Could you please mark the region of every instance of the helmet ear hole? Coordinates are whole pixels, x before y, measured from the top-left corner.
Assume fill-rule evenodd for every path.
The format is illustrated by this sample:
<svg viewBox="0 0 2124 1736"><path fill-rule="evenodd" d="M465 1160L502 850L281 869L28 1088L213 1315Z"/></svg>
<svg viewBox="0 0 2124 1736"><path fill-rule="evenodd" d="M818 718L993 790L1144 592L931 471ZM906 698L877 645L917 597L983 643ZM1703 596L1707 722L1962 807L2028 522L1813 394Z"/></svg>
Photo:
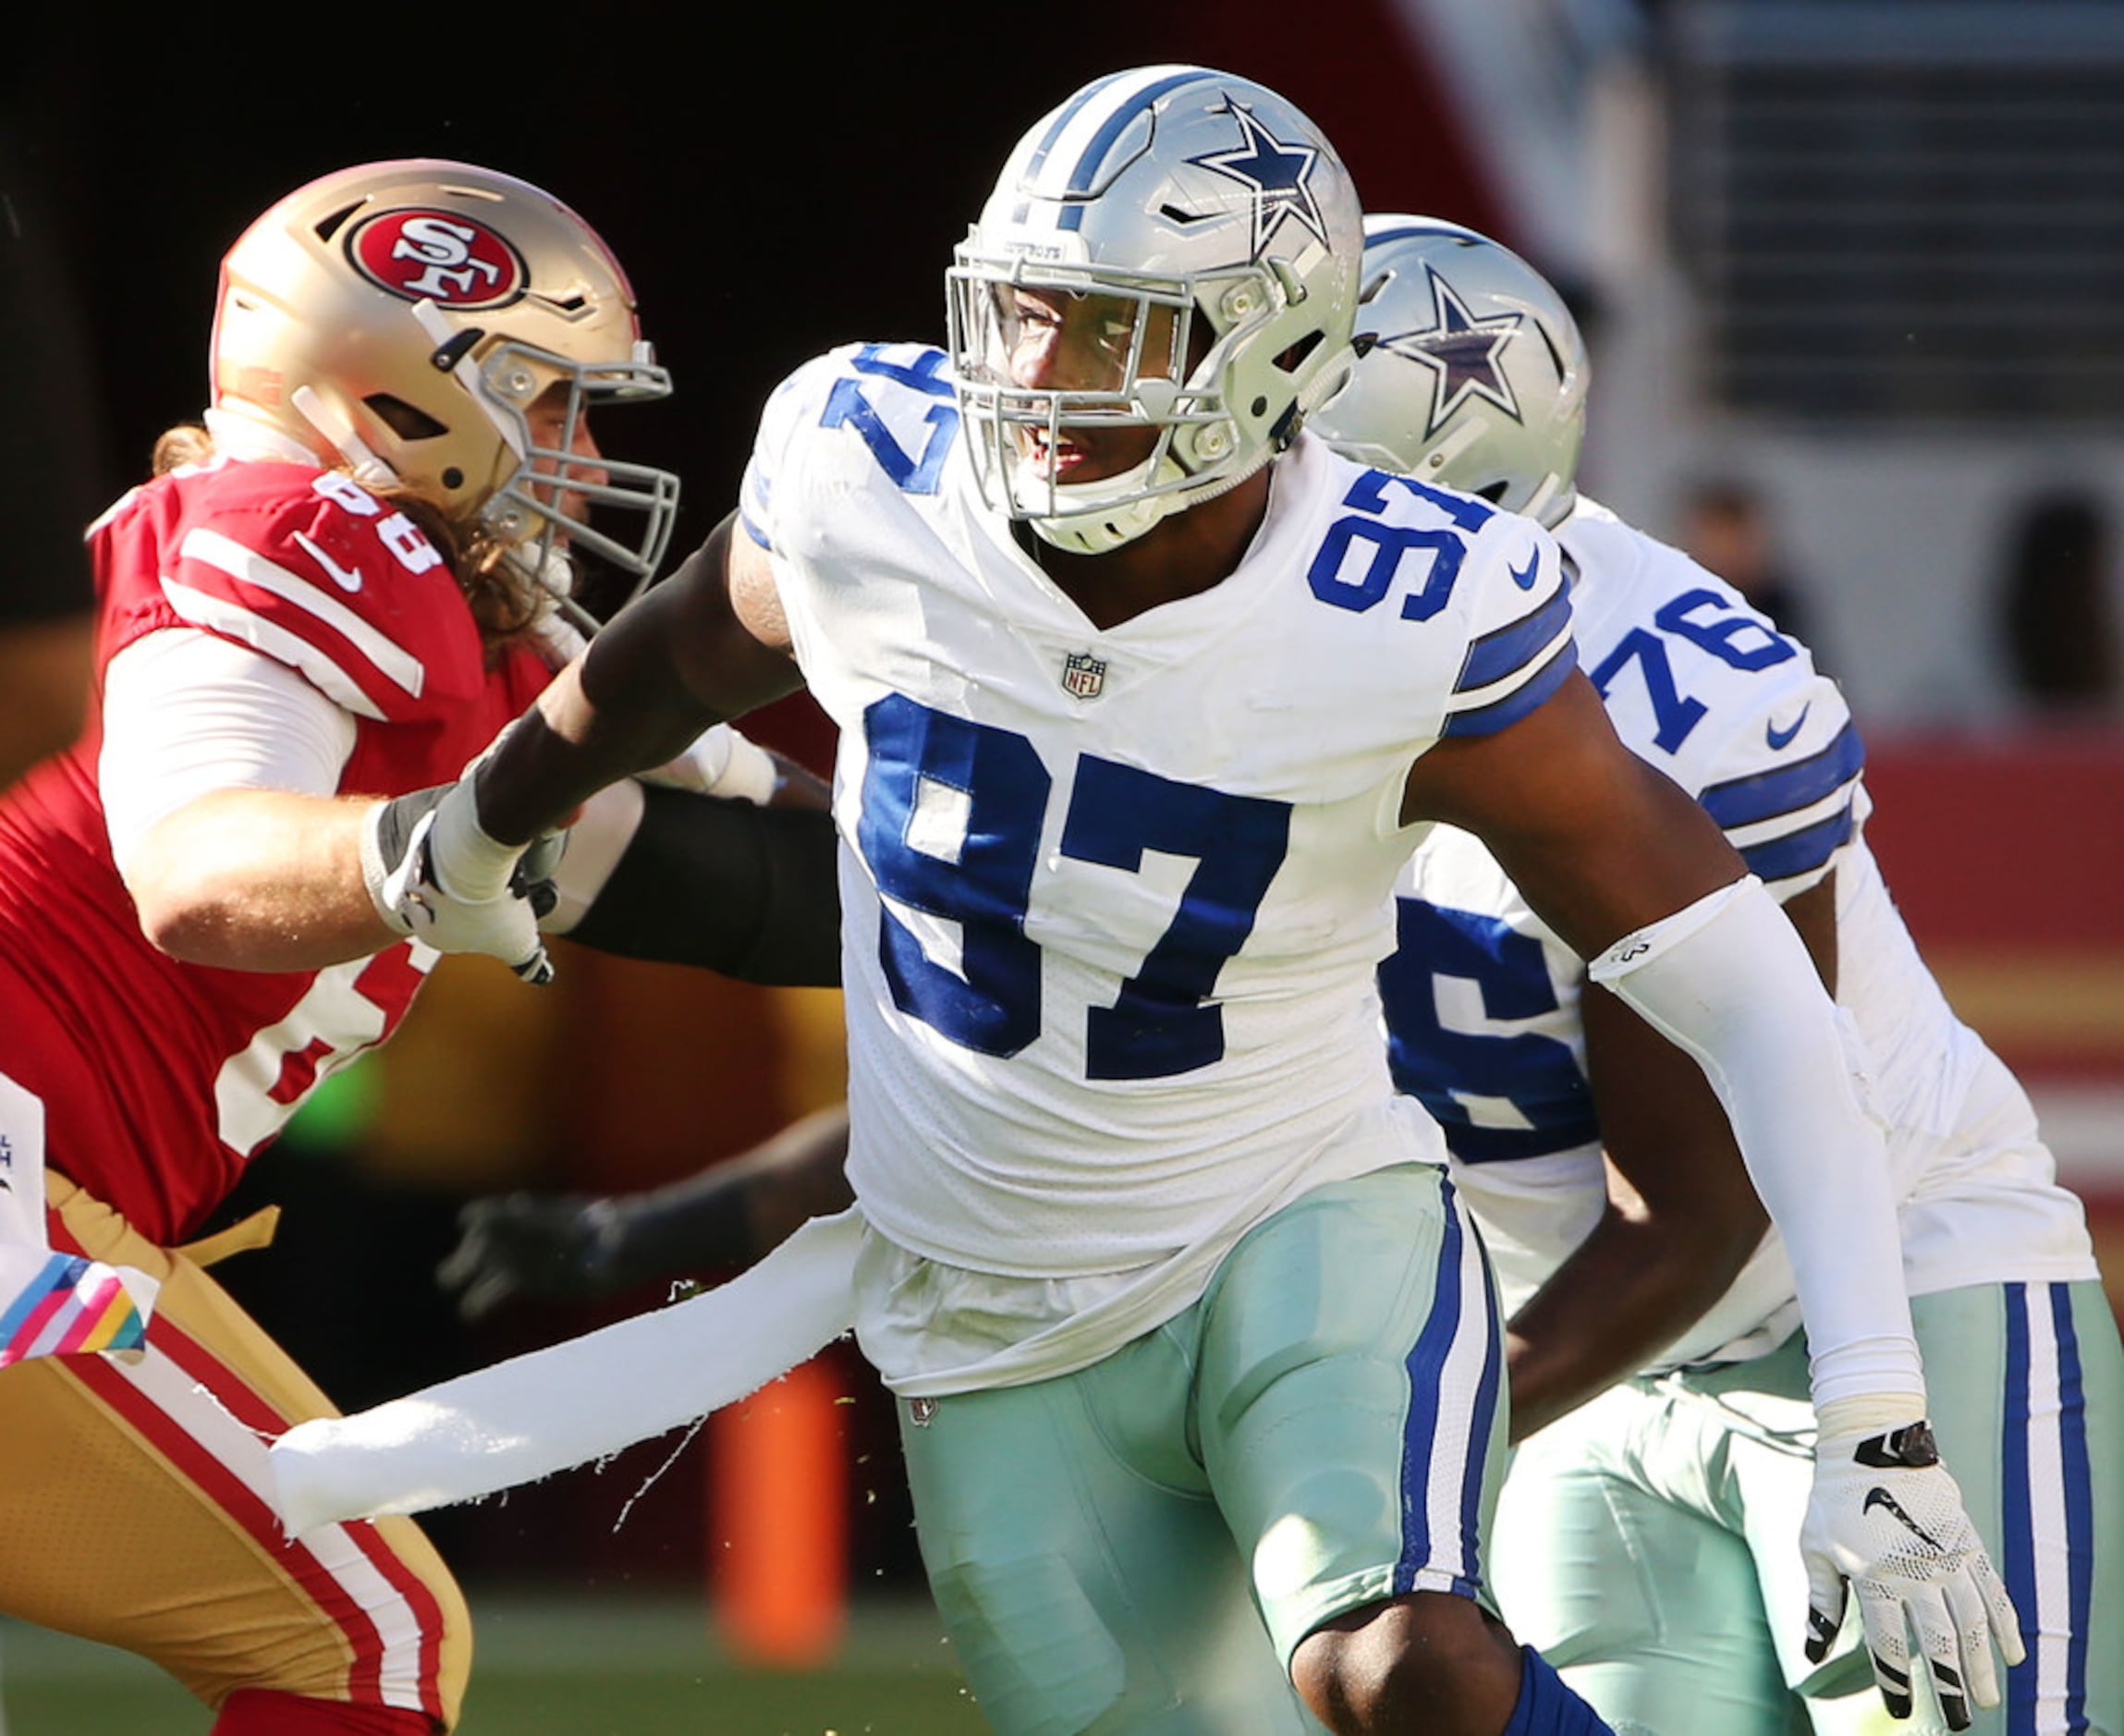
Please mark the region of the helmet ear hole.
<svg viewBox="0 0 2124 1736"><path fill-rule="evenodd" d="M358 201L332 212L313 226L313 231L321 240L328 241L360 207L366 201Z"/></svg>
<svg viewBox="0 0 2124 1736"><path fill-rule="evenodd" d="M1315 330L1287 348L1276 357L1274 365L1284 373L1295 373L1324 339L1324 333Z"/></svg>
<svg viewBox="0 0 2124 1736"><path fill-rule="evenodd" d="M433 439L450 432L446 425L416 406L388 393L374 393L364 398L363 403L402 440Z"/></svg>

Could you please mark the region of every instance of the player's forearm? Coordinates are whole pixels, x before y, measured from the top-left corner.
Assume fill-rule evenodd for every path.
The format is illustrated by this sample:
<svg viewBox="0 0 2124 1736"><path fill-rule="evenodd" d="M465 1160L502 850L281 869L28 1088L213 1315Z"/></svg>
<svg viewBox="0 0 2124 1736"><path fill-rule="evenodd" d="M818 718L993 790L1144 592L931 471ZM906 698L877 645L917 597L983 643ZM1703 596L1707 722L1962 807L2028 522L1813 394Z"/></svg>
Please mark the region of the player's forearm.
<svg viewBox="0 0 2124 1736"><path fill-rule="evenodd" d="M646 678L630 687L621 679L605 683L613 697L600 704L584 691L587 667L607 640L603 635L585 657L565 668L482 761L475 778L482 829L501 843L520 844L558 825L596 791L632 773L659 766L677 756L718 717Z"/></svg>
<svg viewBox="0 0 2124 1736"><path fill-rule="evenodd" d="M556 824L590 794L620 776L666 764L714 723L738 716L793 691L801 681L778 621L763 621L772 601L739 605L737 568L745 568L747 591L774 587L764 553L733 542L734 513L666 580L625 610L599 635L586 654L564 670L482 764L476 782L482 826L504 843L521 843Z"/></svg>
<svg viewBox="0 0 2124 1736"><path fill-rule="evenodd" d="M836 986L840 981L837 844L829 814L806 806L763 807L654 788L643 792L633 834L584 912L567 932L579 943L619 956L702 966L747 981L785 985Z"/></svg>
<svg viewBox="0 0 2124 1736"><path fill-rule="evenodd" d="M846 1106L837 1106L803 1119L750 1153L665 1188L612 1202L613 1222L604 1232L612 1273L619 1282L632 1283L709 1266L747 1265L769 1253L809 1219L841 1210L853 1197L845 1177L848 1129Z"/></svg>
<svg viewBox="0 0 2124 1736"><path fill-rule="evenodd" d="M1837 1013L1800 938L1760 886L1749 881L1617 943L1592 965L1592 976L1623 996L1639 1015L1696 1057L1726 1109L1754 1184L1787 1242L1808 1332L1816 1401L1870 1394L1908 1394L1922 1403L1924 1388L1903 1283L1896 1205L1880 1131L1864 1111Z"/></svg>
<svg viewBox="0 0 2124 1736"><path fill-rule="evenodd" d="M364 884L360 859L360 827L371 800L313 797L273 790L227 789L192 801L153 826L128 859L125 876L147 936L158 948L185 962L250 971L311 970L372 954L398 938L380 920Z"/></svg>
<svg viewBox="0 0 2124 1736"><path fill-rule="evenodd" d="M1716 1302L1745 1263L1752 1244L1735 1235L1718 1246L1679 1226L1612 1204L1586 1240L1511 1319L1507 1334L1512 1439L1520 1440L1646 1365Z"/></svg>

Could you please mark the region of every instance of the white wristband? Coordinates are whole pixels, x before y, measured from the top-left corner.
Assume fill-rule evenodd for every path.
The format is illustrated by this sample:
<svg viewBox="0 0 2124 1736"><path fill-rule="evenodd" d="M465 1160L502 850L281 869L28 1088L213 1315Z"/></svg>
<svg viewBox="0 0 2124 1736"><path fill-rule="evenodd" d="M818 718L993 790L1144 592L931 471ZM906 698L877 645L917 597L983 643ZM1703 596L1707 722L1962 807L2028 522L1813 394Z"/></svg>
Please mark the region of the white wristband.
<svg viewBox="0 0 2124 1736"><path fill-rule="evenodd" d="M1828 1437L1883 1433L1906 1426L1925 1417L1927 1412L1926 1396L1922 1390L1916 1394L1886 1393L1853 1396L1823 1403L1817 1407L1817 1426L1820 1436Z"/></svg>

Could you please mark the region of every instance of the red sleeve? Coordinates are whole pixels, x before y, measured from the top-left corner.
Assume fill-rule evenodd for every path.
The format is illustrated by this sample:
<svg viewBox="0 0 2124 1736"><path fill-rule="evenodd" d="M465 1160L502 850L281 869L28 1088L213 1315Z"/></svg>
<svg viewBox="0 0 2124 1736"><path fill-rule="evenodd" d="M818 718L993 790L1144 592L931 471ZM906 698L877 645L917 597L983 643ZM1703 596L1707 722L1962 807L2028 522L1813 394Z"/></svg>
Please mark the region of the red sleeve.
<svg viewBox="0 0 2124 1736"><path fill-rule="evenodd" d="M105 555L116 590L131 586L133 631L182 623L240 642L296 669L329 698L358 716L382 722L424 722L478 692L483 669L478 633L446 558L399 507L338 474L284 463L233 463L165 479L166 491L121 516L109 529Z"/></svg>

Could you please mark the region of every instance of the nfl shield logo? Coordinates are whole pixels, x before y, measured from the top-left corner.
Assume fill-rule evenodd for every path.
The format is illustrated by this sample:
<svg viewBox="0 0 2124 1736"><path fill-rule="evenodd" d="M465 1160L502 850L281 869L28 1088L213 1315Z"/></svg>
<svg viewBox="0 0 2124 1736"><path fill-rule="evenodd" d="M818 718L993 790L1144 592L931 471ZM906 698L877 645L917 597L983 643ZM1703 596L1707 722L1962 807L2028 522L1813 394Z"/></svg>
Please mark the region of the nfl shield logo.
<svg viewBox="0 0 2124 1736"><path fill-rule="evenodd" d="M1075 697L1087 700L1097 697L1102 691L1108 663L1087 653L1067 654L1060 681L1065 690Z"/></svg>

